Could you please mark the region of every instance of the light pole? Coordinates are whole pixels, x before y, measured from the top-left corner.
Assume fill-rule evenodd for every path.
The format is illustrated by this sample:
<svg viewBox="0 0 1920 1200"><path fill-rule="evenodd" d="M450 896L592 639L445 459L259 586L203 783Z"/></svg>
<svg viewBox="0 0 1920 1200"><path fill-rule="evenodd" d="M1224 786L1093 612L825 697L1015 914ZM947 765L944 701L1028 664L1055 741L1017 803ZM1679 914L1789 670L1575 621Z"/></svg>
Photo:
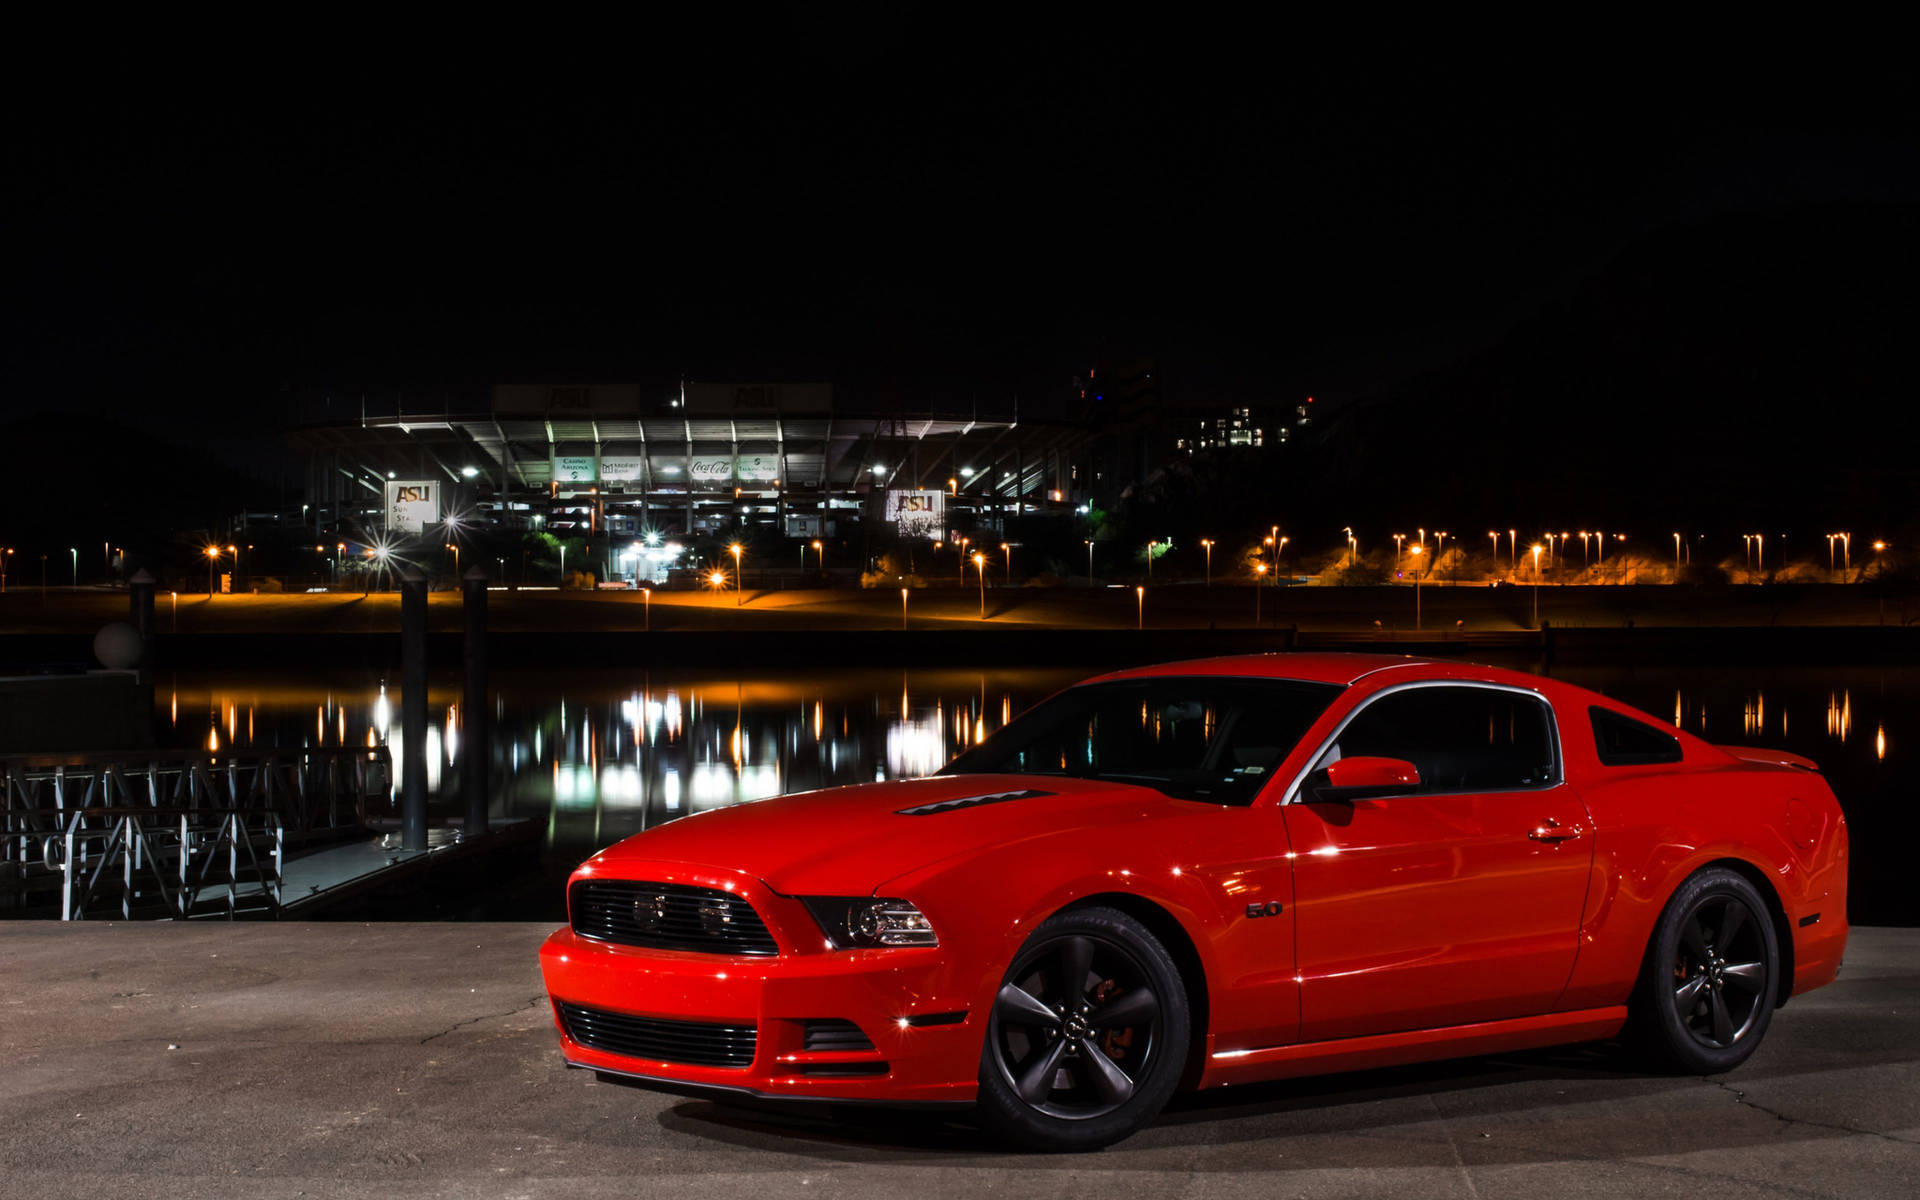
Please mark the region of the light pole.
<svg viewBox="0 0 1920 1200"><path fill-rule="evenodd" d="M979 612L980 619L984 620L985 558L983 552L975 552L972 556L978 578L980 603Z"/></svg>
<svg viewBox="0 0 1920 1200"><path fill-rule="evenodd" d="M1137 586L1136 591L1138 608L1137 629L1144 630L1144 586Z"/></svg>
<svg viewBox="0 0 1920 1200"><path fill-rule="evenodd" d="M1147 580L1151 583L1151 570L1154 554L1154 550L1158 543L1157 540L1150 540L1147 545L1146 560Z"/></svg>
<svg viewBox="0 0 1920 1200"><path fill-rule="evenodd" d="M743 602L743 576L741 567L743 547L738 543L732 543L729 549L735 559L736 567L735 577L736 585L736 607L740 607Z"/></svg>
<svg viewBox="0 0 1920 1200"><path fill-rule="evenodd" d="M208 559L208 592L210 602L214 594L214 571L220 555L220 550L218 546L209 546L206 551Z"/></svg>
<svg viewBox="0 0 1920 1200"><path fill-rule="evenodd" d="M816 554L816 567L824 579L824 555L823 542L816 540L810 543ZM803 570L804 568L804 548L803 550Z"/></svg>
<svg viewBox="0 0 1920 1200"><path fill-rule="evenodd" d="M908 588L903 586L900 590L902 609L902 628L905 632L908 627Z"/></svg>
<svg viewBox="0 0 1920 1200"><path fill-rule="evenodd" d="M1676 581L1681 567L1682 539L1682 535L1676 531L1673 535L1676 557Z"/></svg>
<svg viewBox="0 0 1920 1200"><path fill-rule="evenodd" d="M1539 595L1540 583L1539 560L1543 547L1536 542L1530 549L1533 558L1534 592L1533 616L1535 628L1539 628Z"/></svg>
<svg viewBox="0 0 1920 1200"><path fill-rule="evenodd" d="M651 590L650 587L642 588L644 603L643 630L650 632L650 612Z"/></svg>
<svg viewBox="0 0 1920 1200"><path fill-rule="evenodd" d="M1844 532L1838 535L1841 541L1842 551L1843 581L1850 572L1850 533Z"/></svg>
<svg viewBox="0 0 1920 1200"><path fill-rule="evenodd" d="M1423 545L1416 544L1411 551L1414 561L1413 565L1416 593L1416 632L1422 628L1421 585L1422 578L1420 569L1421 559L1424 549Z"/></svg>
<svg viewBox="0 0 1920 1200"><path fill-rule="evenodd" d="M1405 535L1401 533L1394 533L1391 536L1395 543L1396 547L1396 552L1394 564L1395 572L1399 571L1403 554L1403 547Z"/></svg>
<svg viewBox="0 0 1920 1200"><path fill-rule="evenodd" d="M1086 540L1088 560L1088 578L1089 586L1092 587L1094 582L1093 569L1094 541L1090 540Z"/></svg>
<svg viewBox="0 0 1920 1200"><path fill-rule="evenodd" d="M1755 533L1756 564L1760 573L1764 576L1764 533Z"/></svg>
<svg viewBox="0 0 1920 1200"><path fill-rule="evenodd" d="M1200 539L1205 553L1205 588L1210 591L1211 563L1211 550L1214 542L1210 539Z"/></svg>
<svg viewBox="0 0 1920 1200"><path fill-rule="evenodd" d="M1497 574L1497 555L1498 539L1499 535L1497 531L1489 531L1489 536L1491 544L1491 548L1492 560L1495 573Z"/></svg>
<svg viewBox="0 0 1920 1200"><path fill-rule="evenodd" d="M1011 548L1010 543L1002 542L1000 546L1005 557L1006 567L1006 584L1010 587L1012 583L1012 565Z"/></svg>
<svg viewBox="0 0 1920 1200"><path fill-rule="evenodd" d="M1255 628L1261 627L1261 615L1260 611L1262 584L1264 577L1268 570L1267 564L1261 563L1255 565Z"/></svg>
<svg viewBox="0 0 1920 1200"><path fill-rule="evenodd" d="M73 586L77 587L78 580L77 569L77 548L70 548L70 553L72 557L73 581Z"/></svg>
<svg viewBox="0 0 1920 1200"><path fill-rule="evenodd" d="M957 547L959 551L958 560L958 583L964 587L964 569L967 559L967 548L970 544L970 537L960 537L957 542Z"/></svg>
<svg viewBox="0 0 1920 1200"><path fill-rule="evenodd" d="M1511 569L1517 572L1517 530L1512 529L1508 530L1510 545L1510 563Z"/></svg>
<svg viewBox="0 0 1920 1200"><path fill-rule="evenodd" d="M1433 562L1436 564L1444 557L1444 543L1449 535L1444 531L1436 531L1436 548Z"/></svg>

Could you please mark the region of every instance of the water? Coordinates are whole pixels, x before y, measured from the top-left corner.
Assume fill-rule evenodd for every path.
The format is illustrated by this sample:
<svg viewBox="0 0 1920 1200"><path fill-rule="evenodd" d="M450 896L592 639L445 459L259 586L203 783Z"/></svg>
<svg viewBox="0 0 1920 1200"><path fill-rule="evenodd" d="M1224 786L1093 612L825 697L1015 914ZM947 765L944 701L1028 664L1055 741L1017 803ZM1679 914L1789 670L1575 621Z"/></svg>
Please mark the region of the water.
<svg viewBox="0 0 1920 1200"><path fill-rule="evenodd" d="M493 812L540 821L546 833L538 866L488 888L483 899L440 897L410 901L404 910L357 910L355 916L564 920L562 884L571 867L603 845L691 812L819 787L928 774L1058 687L1107 668L1099 664L1079 669L858 670L812 669L739 674L691 671L501 672L495 673ZM1905 873L1904 850L1920 830L1915 804L1920 762L1903 738L1920 727L1920 669L1863 667L1566 667L1553 674L1618 698L1714 742L1777 746L1818 761L1847 811L1855 851L1849 915L1857 924L1920 924L1920 902ZM291 685L276 673L164 677L155 686L164 741L218 748L389 743L398 775L403 755L397 694L359 673ZM448 676L430 687L426 780L437 812L460 812L461 726L459 680Z"/></svg>

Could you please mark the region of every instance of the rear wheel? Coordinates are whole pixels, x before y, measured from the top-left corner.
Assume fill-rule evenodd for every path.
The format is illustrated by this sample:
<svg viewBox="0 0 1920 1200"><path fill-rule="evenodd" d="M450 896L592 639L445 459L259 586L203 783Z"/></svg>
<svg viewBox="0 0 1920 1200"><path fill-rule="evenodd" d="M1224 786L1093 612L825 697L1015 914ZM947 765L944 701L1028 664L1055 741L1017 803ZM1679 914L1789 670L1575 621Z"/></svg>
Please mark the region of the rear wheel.
<svg viewBox="0 0 1920 1200"><path fill-rule="evenodd" d="M1004 976L989 1021L981 1060L979 1103L982 1119L991 1131L1025 1147L1048 1150L1093 1150L1123 1139L1155 1117L1175 1089L1187 1055L1190 1021L1184 985L1168 952L1147 928L1119 910L1091 906L1054 915L1034 932Z"/></svg>
<svg viewBox="0 0 1920 1200"><path fill-rule="evenodd" d="M1661 1065L1688 1073L1709 1074L1731 1070L1746 1060L1759 1045L1774 1012L1780 958L1776 934L1765 903L1752 883L1734 871L1711 867L1689 878L1670 900L1654 933L1635 1003L1635 1019L1646 1047Z"/></svg>

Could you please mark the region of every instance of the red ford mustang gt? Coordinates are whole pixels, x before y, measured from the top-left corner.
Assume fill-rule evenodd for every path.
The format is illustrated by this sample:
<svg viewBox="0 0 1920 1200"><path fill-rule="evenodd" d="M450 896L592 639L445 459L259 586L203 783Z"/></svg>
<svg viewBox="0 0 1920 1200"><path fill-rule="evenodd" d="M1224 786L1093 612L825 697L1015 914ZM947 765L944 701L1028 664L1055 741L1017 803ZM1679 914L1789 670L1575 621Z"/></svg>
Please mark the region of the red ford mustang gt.
<svg viewBox="0 0 1920 1200"><path fill-rule="evenodd" d="M569 922L540 952L567 1062L621 1082L717 1095L891 1105L975 1104L988 1127L1028 1147L1085 1150L1114 1142L1151 1120L1179 1086L1202 1087L1607 1038L1629 1029L1675 1070L1728 1071L1753 1053L1778 1005L1836 977L1845 945L1847 834L1839 806L1810 761L1785 753L1713 746L1600 695L1560 682L1497 669L1367 655L1256 655L1163 665L1097 677L1039 704L933 777L798 794L680 819L597 853L569 881Z"/></svg>

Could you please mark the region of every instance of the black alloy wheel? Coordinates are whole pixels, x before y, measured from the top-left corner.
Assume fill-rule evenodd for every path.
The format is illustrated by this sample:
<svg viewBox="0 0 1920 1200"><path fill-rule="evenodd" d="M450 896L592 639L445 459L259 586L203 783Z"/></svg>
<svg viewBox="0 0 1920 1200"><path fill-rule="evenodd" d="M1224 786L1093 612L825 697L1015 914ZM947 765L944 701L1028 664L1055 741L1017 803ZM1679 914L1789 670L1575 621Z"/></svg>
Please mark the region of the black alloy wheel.
<svg viewBox="0 0 1920 1200"><path fill-rule="evenodd" d="M1695 1040L1712 1049L1729 1049L1752 1028L1763 1004L1770 1004L1771 977L1759 928L1760 919L1740 897L1713 894L1697 903L1680 925L1681 938L1672 968L1673 1002L1677 1019Z"/></svg>
<svg viewBox="0 0 1920 1200"><path fill-rule="evenodd" d="M1716 1073L1736 1067L1755 1051L1770 1022L1779 991L1779 950L1773 919L1754 885L1735 871L1710 867L1687 880L1671 899L1655 931L1634 1014L1651 1051L1668 1065L1692 1073Z"/></svg>
<svg viewBox="0 0 1920 1200"><path fill-rule="evenodd" d="M1018 1143L1040 1149L1094 1149L1126 1136L1159 1112L1178 1080L1189 1039L1186 992L1171 958L1150 932L1126 914L1101 907L1060 913L1044 924L1020 951L995 997L983 1050L980 1106L989 1124Z"/></svg>

